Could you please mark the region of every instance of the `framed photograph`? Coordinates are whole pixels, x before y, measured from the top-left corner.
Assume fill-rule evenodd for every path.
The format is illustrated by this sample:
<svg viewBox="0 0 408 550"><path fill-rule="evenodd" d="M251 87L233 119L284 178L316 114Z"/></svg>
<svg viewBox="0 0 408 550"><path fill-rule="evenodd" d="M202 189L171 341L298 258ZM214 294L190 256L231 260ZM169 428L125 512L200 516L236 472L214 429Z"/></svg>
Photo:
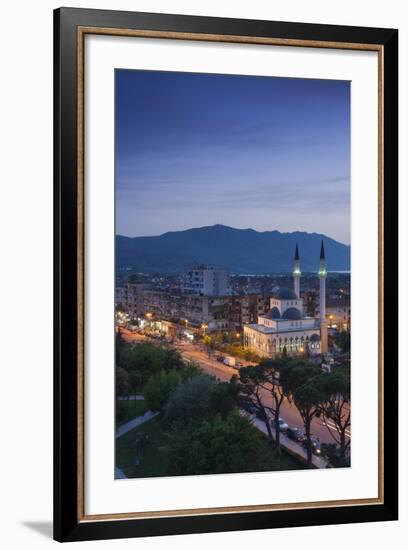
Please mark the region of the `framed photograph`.
<svg viewBox="0 0 408 550"><path fill-rule="evenodd" d="M55 540L66 541L391 520L397 516L397 30L63 8L54 15L55 213L55 309L54 510Z"/></svg>

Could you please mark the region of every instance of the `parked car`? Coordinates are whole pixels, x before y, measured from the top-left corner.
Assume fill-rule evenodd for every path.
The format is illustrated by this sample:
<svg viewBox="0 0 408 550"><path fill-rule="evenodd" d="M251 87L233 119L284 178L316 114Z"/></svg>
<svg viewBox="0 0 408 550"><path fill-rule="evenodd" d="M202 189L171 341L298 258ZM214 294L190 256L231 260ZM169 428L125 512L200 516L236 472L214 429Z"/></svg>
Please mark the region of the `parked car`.
<svg viewBox="0 0 408 550"><path fill-rule="evenodd" d="M232 367L234 367L236 362L234 357L228 356L226 356L223 361L225 365Z"/></svg>
<svg viewBox="0 0 408 550"><path fill-rule="evenodd" d="M261 409L256 409L256 410L255 414L257 418L264 421L265 420L264 415L264 414Z"/></svg>
<svg viewBox="0 0 408 550"><path fill-rule="evenodd" d="M288 425L283 418L279 417L278 423L279 425L279 430L282 432L286 432L289 426ZM272 419L271 423L272 427L275 427L275 419Z"/></svg>
<svg viewBox="0 0 408 550"><path fill-rule="evenodd" d="M244 402L242 405L242 408L247 412L251 414L256 414L257 410L257 409L252 403L248 402Z"/></svg>
<svg viewBox="0 0 408 550"><path fill-rule="evenodd" d="M221 355L220 355L216 357L216 360L219 362L224 363L224 357Z"/></svg>
<svg viewBox="0 0 408 550"><path fill-rule="evenodd" d="M313 454L318 455L318 456L321 455L321 446L320 442L318 438L314 436L311 436L311 446ZM306 438L303 442L303 446L307 449L307 441Z"/></svg>
<svg viewBox="0 0 408 550"><path fill-rule="evenodd" d="M304 434L303 433L299 428L295 427L289 427L286 432L286 435L291 439L297 442L303 442L305 438Z"/></svg>

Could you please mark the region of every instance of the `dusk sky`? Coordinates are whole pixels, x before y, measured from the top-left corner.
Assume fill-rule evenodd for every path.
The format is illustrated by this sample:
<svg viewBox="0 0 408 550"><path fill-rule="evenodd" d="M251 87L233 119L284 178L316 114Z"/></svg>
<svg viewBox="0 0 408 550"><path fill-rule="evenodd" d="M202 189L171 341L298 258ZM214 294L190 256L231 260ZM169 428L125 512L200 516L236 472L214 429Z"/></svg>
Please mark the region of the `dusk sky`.
<svg viewBox="0 0 408 550"><path fill-rule="evenodd" d="M350 244L350 82L337 81L126 70L116 70L116 233L129 236L151 236L171 231L216 224L259 230L302 231L323 233L343 243Z"/></svg>

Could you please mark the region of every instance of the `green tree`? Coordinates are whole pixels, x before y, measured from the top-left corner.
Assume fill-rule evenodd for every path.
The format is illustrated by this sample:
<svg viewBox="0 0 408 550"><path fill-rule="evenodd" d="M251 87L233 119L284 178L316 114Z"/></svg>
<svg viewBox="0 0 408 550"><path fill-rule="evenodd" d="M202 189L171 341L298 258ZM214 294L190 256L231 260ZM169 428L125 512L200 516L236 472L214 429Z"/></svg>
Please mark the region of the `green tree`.
<svg viewBox="0 0 408 550"><path fill-rule="evenodd" d="M121 361L123 350L126 344L125 343L122 336L121 328L119 327L118 327L115 338L115 358L116 364L117 366L121 366Z"/></svg>
<svg viewBox="0 0 408 550"><path fill-rule="evenodd" d="M220 414L221 418L225 418L236 405L238 396L238 388L236 383L233 381L231 382L226 382L214 384L213 385L210 392L210 409L212 414Z"/></svg>
<svg viewBox="0 0 408 550"><path fill-rule="evenodd" d="M282 384L281 379L285 380L289 373L292 365L292 359L285 356L278 359L269 359L263 360L259 366L262 372L261 385L262 389L270 395L272 404L271 411L274 422L275 436L275 447L276 453L279 457L281 455L280 432L279 420L282 403L288 396L287 388Z"/></svg>
<svg viewBox="0 0 408 550"><path fill-rule="evenodd" d="M207 417L211 414L211 391L215 383L211 378L206 375L202 375L191 378L180 384L179 384L167 403L164 410L164 423L168 425L176 421L180 421L186 424L198 422Z"/></svg>
<svg viewBox="0 0 408 550"><path fill-rule="evenodd" d="M165 349L164 362L164 368L167 372L172 369L181 369L184 365L182 357L180 353L176 350L172 348Z"/></svg>
<svg viewBox="0 0 408 550"><path fill-rule="evenodd" d="M116 397L115 404L115 418L117 424L123 421L127 416L129 408L129 396L131 389L129 381L129 376L127 372L121 367L117 366L115 370L115 393ZM123 399L119 399L120 396Z"/></svg>
<svg viewBox="0 0 408 550"><path fill-rule="evenodd" d="M255 429L247 419L243 417L236 410L229 413L225 419L218 415L202 423L191 431L189 437L184 437L185 446L182 453L178 446L176 461L180 472L192 475L203 474L257 471L267 469L267 462L268 452L265 441L259 431ZM174 466L174 452L170 447L170 461Z"/></svg>
<svg viewBox="0 0 408 550"><path fill-rule="evenodd" d="M129 381L129 376L127 372L121 367L117 366L116 369L115 383L116 385L116 396L124 397L128 397L130 393L130 389L131 387Z"/></svg>
<svg viewBox="0 0 408 550"><path fill-rule="evenodd" d="M165 405L180 382L180 375L175 369L168 372L162 370L161 372L150 377L144 388L144 394L147 405L152 411L162 411Z"/></svg>
<svg viewBox="0 0 408 550"><path fill-rule="evenodd" d="M346 353L350 351L350 332L348 331L341 331L339 335L337 336L336 341L337 346L341 349L343 353Z"/></svg>
<svg viewBox="0 0 408 550"><path fill-rule="evenodd" d="M262 360L258 366L245 368L240 369L240 379L242 383L242 394L247 396L252 404L257 410L264 422L270 438L274 443L275 451L278 457L281 453L279 421L282 403L287 396L284 386L280 383L280 379L285 377L285 373L292 366L292 360L286 357L279 359L268 359ZM269 413L274 421L274 435L272 435Z"/></svg>
<svg viewBox="0 0 408 550"><path fill-rule="evenodd" d="M254 367L244 367L239 370L240 384L240 392L241 404L244 408L249 404L255 409L258 417L264 422L270 440L274 445L274 439L269 418L270 407L266 405L265 393L262 388L264 377L263 369L258 366Z"/></svg>
<svg viewBox="0 0 408 550"><path fill-rule="evenodd" d="M350 443L350 439L347 440L347 432L350 428L351 423L350 400L351 387L350 382L350 369L346 367L342 367L336 369L322 378L322 390L325 395L325 401L321 407L326 426L334 441L339 445L340 459L345 465L348 461L347 453L348 454ZM334 429L329 425L334 423Z"/></svg>
<svg viewBox="0 0 408 550"><path fill-rule="evenodd" d="M322 386L322 377L326 376L324 375L319 367L310 362L302 360L298 361L294 360L285 371L280 380L284 391L294 403L302 419L305 430L307 454L307 465L312 468L311 423L313 419L321 414L321 407L325 401L326 395Z"/></svg>

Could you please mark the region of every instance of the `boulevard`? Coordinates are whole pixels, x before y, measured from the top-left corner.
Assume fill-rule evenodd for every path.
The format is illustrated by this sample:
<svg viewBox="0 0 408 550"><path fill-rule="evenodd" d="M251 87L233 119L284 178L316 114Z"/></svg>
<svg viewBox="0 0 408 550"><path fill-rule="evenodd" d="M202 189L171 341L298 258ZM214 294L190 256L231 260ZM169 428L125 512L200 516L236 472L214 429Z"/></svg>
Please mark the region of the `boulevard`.
<svg viewBox="0 0 408 550"><path fill-rule="evenodd" d="M184 339L180 340L176 340L171 344L167 344L178 350L184 359L195 363L206 373L211 376L215 376L219 380L223 382L228 382L234 375L239 376L239 370L228 366L216 360L214 352L210 353L203 344L196 344ZM286 400L282 403L281 410L281 416L290 427L296 427L304 432L303 422L295 406ZM312 432L314 436L318 437L321 443L333 443L334 440L325 424L323 420L316 418L312 422ZM155 343L158 341L146 335L131 331L125 328L121 328L121 332L125 341L130 342L137 343L146 342ZM272 404L272 398L267 390L262 390L264 403L270 407ZM332 421L328 420L329 425L332 430L336 429ZM256 419L256 424L258 428L263 423ZM351 434L347 432L347 439L349 439ZM245 366L254 364L245 362ZM218 351L216 355L222 355Z"/></svg>

